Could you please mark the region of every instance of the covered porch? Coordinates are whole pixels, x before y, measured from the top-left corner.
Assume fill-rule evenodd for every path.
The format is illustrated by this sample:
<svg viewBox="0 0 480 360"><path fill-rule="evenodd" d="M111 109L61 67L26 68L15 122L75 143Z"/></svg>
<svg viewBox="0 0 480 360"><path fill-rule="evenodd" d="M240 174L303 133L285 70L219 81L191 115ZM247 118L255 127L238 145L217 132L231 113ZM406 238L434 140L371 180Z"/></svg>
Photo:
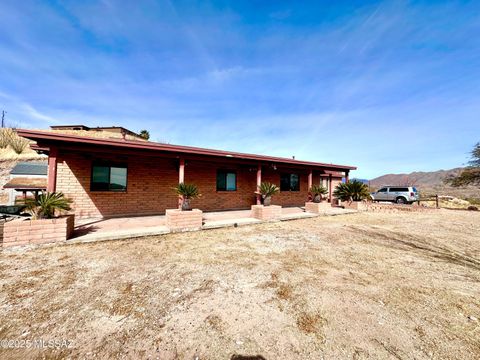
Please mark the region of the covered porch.
<svg viewBox="0 0 480 360"><path fill-rule="evenodd" d="M67 243L102 241L107 240L118 240L122 239L166 234L171 232L166 225L166 219L165 215L154 215L152 216L141 216L119 217L106 219L102 218L80 219L76 220L74 235ZM202 230L226 227L234 227L248 225L258 224L266 222L252 217L251 210L235 210L229 211L207 212L203 214L203 221ZM282 209L280 221L285 221L297 219L316 217L321 215L306 212L302 207L286 207ZM324 215L329 216L352 213L357 211L333 207Z"/></svg>

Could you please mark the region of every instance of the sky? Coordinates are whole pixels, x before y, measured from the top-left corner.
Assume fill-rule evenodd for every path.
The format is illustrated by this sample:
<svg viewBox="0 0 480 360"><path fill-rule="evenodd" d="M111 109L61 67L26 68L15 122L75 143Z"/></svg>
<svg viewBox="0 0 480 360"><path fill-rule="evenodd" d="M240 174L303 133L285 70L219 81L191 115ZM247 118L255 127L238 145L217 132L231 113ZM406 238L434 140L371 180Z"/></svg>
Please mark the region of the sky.
<svg viewBox="0 0 480 360"><path fill-rule="evenodd" d="M294 156L298 159L359 166L351 176L370 179L383 174L446 169L464 165L468 160L468 153L480 139L480 1L205 1L54 1L2 0L0 4L0 110L6 110L6 123L21 128L39 129L61 124L84 124L88 126L123 126L134 131L148 129L154 141L288 157Z"/></svg>

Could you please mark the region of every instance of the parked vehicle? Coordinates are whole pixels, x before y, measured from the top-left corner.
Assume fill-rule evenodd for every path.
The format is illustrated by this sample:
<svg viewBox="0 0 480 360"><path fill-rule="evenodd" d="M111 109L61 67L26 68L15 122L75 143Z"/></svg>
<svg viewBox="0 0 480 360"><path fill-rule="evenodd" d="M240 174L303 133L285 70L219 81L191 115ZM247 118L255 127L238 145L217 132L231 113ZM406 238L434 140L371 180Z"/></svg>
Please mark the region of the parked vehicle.
<svg viewBox="0 0 480 360"><path fill-rule="evenodd" d="M375 201L385 201L394 202L400 204L410 204L419 200L419 193L415 187L399 186L385 186L380 189L376 192L370 194L374 202Z"/></svg>

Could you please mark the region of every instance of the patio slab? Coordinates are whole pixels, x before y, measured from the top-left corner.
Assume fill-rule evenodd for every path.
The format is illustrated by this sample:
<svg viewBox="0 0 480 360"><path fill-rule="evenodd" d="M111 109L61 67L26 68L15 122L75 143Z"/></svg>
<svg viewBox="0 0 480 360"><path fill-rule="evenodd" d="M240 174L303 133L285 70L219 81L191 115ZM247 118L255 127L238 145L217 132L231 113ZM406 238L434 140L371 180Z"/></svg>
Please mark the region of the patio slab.
<svg viewBox="0 0 480 360"><path fill-rule="evenodd" d="M73 238L67 241L67 243L89 242L111 240L116 240L139 237L159 235L170 233L169 229L166 225L165 215L154 215L152 216L127 217L104 219L83 219L77 220ZM203 224L202 229L209 229L257 224L264 222L251 217L251 210L235 210L231 211L209 212L203 214ZM305 212L302 207L284 207L282 211L281 221L291 220L316 217L321 215ZM331 207L325 215L330 216L352 213L356 213L356 211L347 209Z"/></svg>

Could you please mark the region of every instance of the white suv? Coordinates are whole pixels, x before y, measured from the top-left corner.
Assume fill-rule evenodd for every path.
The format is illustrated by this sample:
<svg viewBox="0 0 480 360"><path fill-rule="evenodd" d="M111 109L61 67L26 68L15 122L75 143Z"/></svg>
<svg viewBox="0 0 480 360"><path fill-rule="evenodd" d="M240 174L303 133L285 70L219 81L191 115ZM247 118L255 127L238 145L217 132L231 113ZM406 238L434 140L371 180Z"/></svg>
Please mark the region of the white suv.
<svg viewBox="0 0 480 360"><path fill-rule="evenodd" d="M384 186L376 192L372 193L371 196L374 201L387 201L394 202L400 204L410 204L414 202L419 200L419 195L417 189L414 187L388 186Z"/></svg>

